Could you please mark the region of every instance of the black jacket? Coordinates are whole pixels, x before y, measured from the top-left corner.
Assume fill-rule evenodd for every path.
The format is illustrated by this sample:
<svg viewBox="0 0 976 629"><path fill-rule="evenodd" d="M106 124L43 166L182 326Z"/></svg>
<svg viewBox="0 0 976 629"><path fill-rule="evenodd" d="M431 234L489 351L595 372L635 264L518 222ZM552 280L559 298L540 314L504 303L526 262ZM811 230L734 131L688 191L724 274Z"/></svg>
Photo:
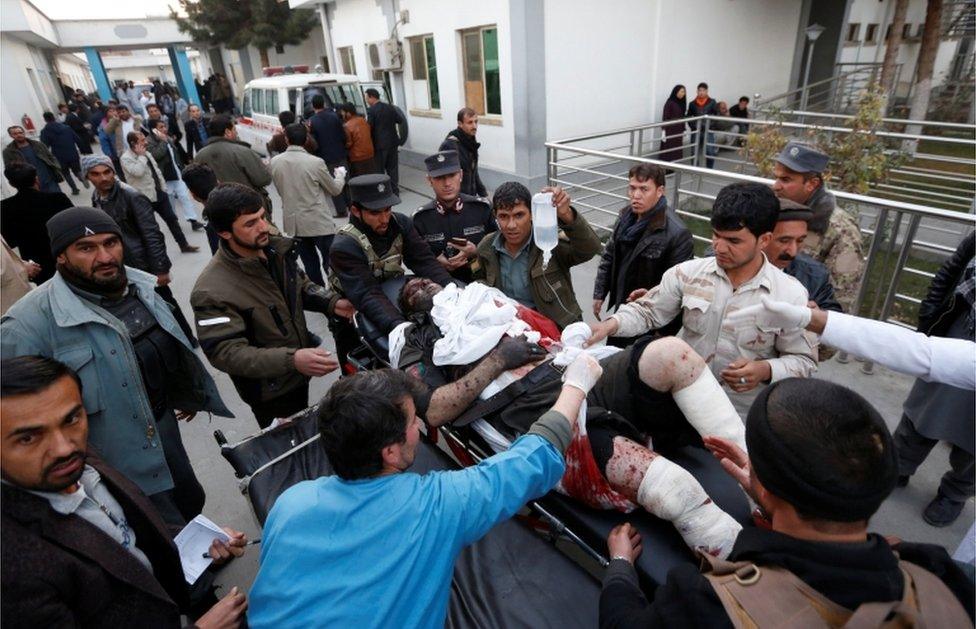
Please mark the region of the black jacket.
<svg viewBox="0 0 976 629"><path fill-rule="evenodd" d="M949 327L962 310L968 307L967 303L955 296L955 289L967 265L976 253L976 231L964 238L953 255L944 263L931 282L927 296L923 300L919 308L919 319L918 330L932 336L946 336Z"/></svg>
<svg viewBox="0 0 976 629"><path fill-rule="evenodd" d="M80 158L79 151L81 140L74 130L67 125L56 121L46 123L40 133L40 140L49 147L56 158L63 163L77 162Z"/></svg>
<svg viewBox="0 0 976 629"><path fill-rule="evenodd" d="M148 151L153 157L162 172L163 179L166 181L175 181L180 178L180 174L187 161L186 155L181 145L176 141L169 142L161 140L153 136L146 136L151 138L148 145ZM168 145L172 147L172 155L168 149Z"/></svg>
<svg viewBox="0 0 976 629"><path fill-rule="evenodd" d="M348 155L345 144L346 140L345 130L341 121L335 111L331 109L317 111L310 119L311 131L318 145L318 156L329 164L334 164L346 159Z"/></svg>
<svg viewBox="0 0 976 629"><path fill-rule="evenodd" d="M466 133L459 128L454 128L447 136L438 149L440 151L452 150L458 152L463 176L461 186L461 192L473 196L487 197L487 190L480 178L478 171L478 150L480 146L475 137Z"/></svg>
<svg viewBox="0 0 976 629"><path fill-rule="evenodd" d="M633 248L620 242L626 217L632 213L628 205L621 210L612 235L605 248L600 261L595 281L593 299L607 299L607 310L625 303L629 293L638 288L649 289L659 284L665 270L694 257L692 234L678 216L669 208L654 210L646 229Z"/></svg>
<svg viewBox="0 0 976 629"><path fill-rule="evenodd" d="M713 98L709 97L704 106L699 106L694 99L689 100L688 105L687 117L693 117L705 115L717 115L718 113L717 101ZM703 125L704 121L698 121L689 123L694 131L699 126Z"/></svg>
<svg viewBox="0 0 976 629"><path fill-rule="evenodd" d="M188 119L185 124L186 151L189 160L193 160L194 152L201 150L206 143L202 136L200 127L203 127L203 132L206 133L207 120L202 117L198 122L192 119Z"/></svg>
<svg viewBox="0 0 976 629"><path fill-rule="evenodd" d="M2 576L2 614L5 627L138 627L145 629L180 627L180 610L188 604L187 590L179 557L172 535L146 496L121 474L89 454L88 460L124 511L128 524L135 533L137 545L149 559L153 571L148 570L134 556L87 521L75 515L64 516L54 511L45 499L6 483L1 486L2 534L0 572Z"/></svg>
<svg viewBox="0 0 976 629"><path fill-rule="evenodd" d="M808 291L809 299L817 303L819 309L843 312L841 305L836 301L829 271L824 264L806 255L801 253L783 271L798 280Z"/></svg>
<svg viewBox="0 0 976 629"><path fill-rule="evenodd" d="M463 238L477 245L488 234L495 232L498 228L490 204L487 199L460 194L459 201L463 204L460 213L451 210L443 214L438 211L436 200L432 200L417 210L413 216L413 223L418 232L427 243L435 257L443 254L450 238ZM469 264L454 270L450 275L464 282L472 282L472 271Z"/></svg>
<svg viewBox="0 0 976 629"><path fill-rule="evenodd" d="M40 274L35 280L38 285L52 277L56 270L56 264L50 250L50 243L46 228L46 222L57 213L74 205L68 197L60 192L54 193L44 192L32 188L19 191L14 195L0 202L0 232L11 247L18 247L22 258L26 260L32 260L42 266Z"/></svg>
<svg viewBox="0 0 976 629"><path fill-rule="evenodd" d="M165 240L159 228L152 205L148 198L127 184L117 181L115 187L106 199L102 200L97 191L93 191L92 206L103 210L111 216L121 228L124 247L124 264L156 275L170 271L171 264L166 253Z"/></svg>
<svg viewBox="0 0 976 629"><path fill-rule="evenodd" d="M408 139L408 123L403 113L398 107L381 101L377 101L367 109L367 121L370 125L374 149L387 151L403 145Z"/></svg>
<svg viewBox="0 0 976 629"><path fill-rule="evenodd" d="M900 600L904 583L897 557L884 539L876 534L870 534L867 542L848 544L810 542L751 526L740 531L728 561L754 561L757 565L775 565L785 568L836 604L852 609L865 602ZM652 602L648 602L638 585L635 569L627 561L615 560L606 571L600 602L600 627L605 629L624 627L732 627L731 623L713 587L692 563L672 569L665 583L656 589ZM909 561L934 573L952 590L972 619L973 615L972 585L942 547L925 544L900 543L896 548L902 560Z"/></svg>
<svg viewBox="0 0 976 629"><path fill-rule="evenodd" d="M335 237L330 249L329 262L331 271L336 274L345 297L385 334L406 320L397 307L389 301L383 292L380 283L372 274L366 254L356 239L340 231ZM452 278L436 260L427 244L414 227L411 218L394 211L387 233L382 238L356 219L350 219L369 239L377 255L381 257L388 251L397 234L403 234L403 263L416 275L428 278L442 286L452 282Z"/></svg>

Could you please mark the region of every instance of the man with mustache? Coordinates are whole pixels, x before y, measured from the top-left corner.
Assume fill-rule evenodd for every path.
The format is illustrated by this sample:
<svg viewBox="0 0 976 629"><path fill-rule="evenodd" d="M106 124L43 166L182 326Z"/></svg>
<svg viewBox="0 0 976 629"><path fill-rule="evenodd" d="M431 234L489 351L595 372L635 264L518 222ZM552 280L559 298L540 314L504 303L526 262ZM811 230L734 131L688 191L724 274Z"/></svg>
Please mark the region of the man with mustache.
<svg viewBox="0 0 976 629"><path fill-rule="evenodd" d="M843 311L835 297L829 271L824 264L815 260L802 251L808 231L808 223L813 217L813 213L808 207L784 198L780 198L780 210L772 237L763 249L769 261L775 266L798 280L808 291L810 303L824 310Z"/></svg>
<svg viewBox="0 0 976 629"><path fill-rule="evenodd" d="M126 252L122 231L107 213L93 208L75 207L62 211L48 221L47 229L58 271L52 279L17 302L0 321L0 356L5 359L32 354L54 358L75 370L84 386L84 404L90 423L90 441L107 462L135 483L149 498L167 523L180 526L201 512L206 496L194 473L182 442L177 419L188 421L200 410L231 417L210 375L195 353L168 305L155 290L158 277L123 264Z"/></svg>
<svg viewBox="0 0 976 629"><path fill-rule="evenodd" d="M201 629L238 627L248 602L235 586L220 602L207 593L194 606L185 581L173 535L145 495L118 471L104 462L88 445L89 421L80 376L61 362L37 356L21 356L0 362L0 472L2 476L2 556L0 572L4 594L0 612L12 627L62 626L181 627L180 613L187 613ZM230 539L227 543L214 539L209 550L215 566L243 553L246 539L243 533L224 528Z"/></svg>

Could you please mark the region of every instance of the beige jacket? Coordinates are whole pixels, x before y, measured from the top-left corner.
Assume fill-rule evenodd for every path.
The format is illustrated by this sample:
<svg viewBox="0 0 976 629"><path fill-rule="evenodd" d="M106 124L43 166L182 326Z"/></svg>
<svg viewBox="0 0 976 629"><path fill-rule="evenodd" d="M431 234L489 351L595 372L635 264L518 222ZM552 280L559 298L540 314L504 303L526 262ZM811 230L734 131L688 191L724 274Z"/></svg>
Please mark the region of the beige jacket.
<svg viewBox="0 0 976 629"><path fill-rule="evenodd" d="M4 239L0 238L0 277L0 315L5 314L9 307L30 291L33 287L28 278L27 271L24 263L20 258L8 245Z"/></svg>
<svg viewBox="0 0 976 629"><path fill-rule="evenodd" d="M807 377L817 370L817 335L800 330L785 330L746 324L735 327L724 323L725 316L745 307L760 303L764 294L775 300L805 306L808 300L807 291L797 280L781 271L766 259L757 275L734 290L726 272L718 266L714 256L690 260L675 266L665 272L659 285L651 289L644 297L622 306L613 317L619 322L617 336L632 337L665 325L682 313L683 319L678 335L703 357L721 383L720 372L737 358L769 361L773 382L789 377ZM745 412L762 387L758 387L744 393L726 392L741 415Z"/></svg>
<svg viewBox="0 0 976 629"><path fill-rule="evenodd" d="M126 178L126 182L148 198L154 204L157 200L157 186L149 165L154 169L160 185L163 185L163 176L162 171L151 154L147 152L140 156L129 149L121 154L120 161Z"/></svg>
<svg viewBox="0 0 976 629"><path fill-rule="evenodd" d="M110 118L106 124L106 132L112 136L113 144L116 150L116 154L121 156L127 149L128 145L126 140L123 121L119 118ZM133 121L133 127L129 131L141 131L143 124L143 120L141 116L132 113L130 117Z"/></svg>
<svg viewBox="0 0 976 629"><path fill-rule="evenodd" d="M334 179L323 160L307 152L303 147L289 146L285 151L273 157L269 163L273 181L282 199L283 211L283 230L287 235L301 237L332 235L336 233L336 227L332 218L335 209L332 197L341 193L345 182L344 174Z"/></svg>

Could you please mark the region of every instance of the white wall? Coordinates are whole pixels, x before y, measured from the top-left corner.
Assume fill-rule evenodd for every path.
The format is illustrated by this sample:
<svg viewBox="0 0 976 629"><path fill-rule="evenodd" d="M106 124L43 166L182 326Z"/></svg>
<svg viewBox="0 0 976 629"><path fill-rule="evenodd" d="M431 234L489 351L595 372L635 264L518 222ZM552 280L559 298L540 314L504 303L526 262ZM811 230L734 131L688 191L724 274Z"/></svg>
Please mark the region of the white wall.
<svg viewBox="0 0 976 629"><path fill-rule="evenodd" d="M841 52L840 61L846 63L859 63L882 62L885 54L884 36L894 12L886 9L894 0L879 2L874 0L852 0L848 20L842 31ZM924 24L926 11L926 0L911 0L906 15L906 23L911 25L911 39L901 41L897 62L903 64L899 79L899 93L906 93L913 78L920 49L920 38L916 38L920 25ZM943 40L940 45L936 58L932 85L942 84L958 45L958 40ZM860 23L859 43L846 43L847 25L852 23ZM873 23L879 24L877 36L873 44L865 43L867 25Z"/></svg>
<svg viewBox="0 0 976 629"><path fill-rule="evenodd" d="M698 82L708 82L711 96L731 103L741 95L768 94L788 90L801 3L776 0L622 0L602 4L589 0L546 0L546 29L547 137L554 139L660 120L664 103L675 84L684 84L692 97ZM741 37L750 33L762 37Z"/></svg>
<svg viewBox="0 0 976 629"><path fill-rule="evenodd" d="M0 90L0 110L3 116L2 129L15 124L19 125L24 114L30 116L38 129L43 125L42 113L47 110L55 111L57 103L63 98L53 81L53 70L40 50L6 34L0 34L0 74L3 78L5 89ZM32 73L34 80L29 79Z"/></svg>
<svg viewBox="0 0 976 629"><path fill-rule="evenodd" d="M55 57L55 61L56 69L64 83L76 89L81 89L87 93L94 91L95 87L88 64L72 54L62 54Z"/></svg>

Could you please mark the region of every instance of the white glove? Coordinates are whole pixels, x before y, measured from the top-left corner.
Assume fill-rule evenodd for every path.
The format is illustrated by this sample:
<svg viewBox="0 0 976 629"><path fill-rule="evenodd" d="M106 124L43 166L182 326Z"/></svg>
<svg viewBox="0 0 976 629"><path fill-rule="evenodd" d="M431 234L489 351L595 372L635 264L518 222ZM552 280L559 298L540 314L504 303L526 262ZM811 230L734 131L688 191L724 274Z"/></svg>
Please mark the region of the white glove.
<svg viewBox="0 0 976 629"><path fill-rule="evenodd" d="M340 166L335 168L334 172L336 178L345 178L347 173L347 168Z"/></svg>
<svg viewBox="0 0 976 629"><path fill-rule="evenodd" d="M762 296L762 303L743 308L728 315L724 321L735 326L739 324L754 322L759 326L780 328L784 330L803 329L811 322L812 310L806 306L795 305L785 302L772 300L767 296Z"/></svg>
<svg viewBox="0 0 976 629"><path fill-rule="evenodd" d="M562 379L565 386L571 386L577 388L586 394L594 387L602 374L602 368L597 360L585 352L581 352L573 362L569 364L564 373Z"/></svg>

